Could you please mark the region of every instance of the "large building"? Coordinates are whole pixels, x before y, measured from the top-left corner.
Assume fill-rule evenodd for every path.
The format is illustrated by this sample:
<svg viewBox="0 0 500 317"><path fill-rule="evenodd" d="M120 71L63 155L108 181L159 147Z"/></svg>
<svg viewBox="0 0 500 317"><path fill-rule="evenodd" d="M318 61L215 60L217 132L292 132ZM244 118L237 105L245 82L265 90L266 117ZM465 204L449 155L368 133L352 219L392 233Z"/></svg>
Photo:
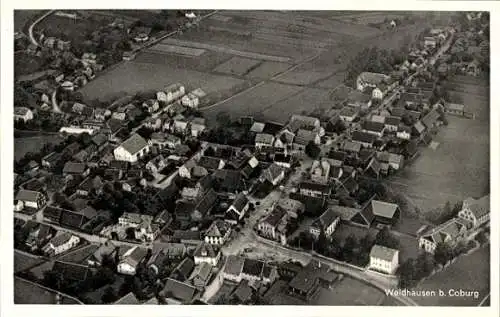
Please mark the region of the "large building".
<svg viewBox="0 0 500 317"><path fill-rule="evenodd" d="M371 250L370 255L370 259L369 268L373 270L389 274L394 274L399 264L399 251L394 249L379 245L374 245Z"/></svg>
<svg viewBox="0 0 500 317"><path fill-rule="evenodd" d="M473 226L477 227L482 225L489 221L490 217L490 196L489 194L479 199L468 198L463 201L462 209L458 212L458 217L466 220L472 222Z"/></svg>
<svg viewBox="0 0 500 317"><path fill-rule="evenodd" d="M119 161L124 161L132 163L136 163L139 159L145 156L150 150L150 144L143 138L139 135L135 133L125 141L113 151L115 159Z"/></svg>
<svg viewBox="0 0 500 317"><path fill-rule="evenodd" d="M438 226L430 229L425 232L420 236L419 241L419 248L424 250L429 253L434 253L435 250L438 244L444 243L452 247L465 238L467 234L469 229L472 227L472 223L470 221L459 218L453 218Z"/></svg>

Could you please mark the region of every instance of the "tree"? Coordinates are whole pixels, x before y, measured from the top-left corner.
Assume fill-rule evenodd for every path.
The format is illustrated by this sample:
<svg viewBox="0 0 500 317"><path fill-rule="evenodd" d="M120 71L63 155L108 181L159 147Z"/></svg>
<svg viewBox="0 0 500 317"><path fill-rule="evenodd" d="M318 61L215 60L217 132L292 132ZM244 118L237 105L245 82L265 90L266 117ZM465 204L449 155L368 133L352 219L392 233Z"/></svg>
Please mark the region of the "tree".
<svg viewBox="0 0 500 317"><path fill-rule="evenodd" d="M317 145L312 141L311 141L306 145L305 149L305 153L310 157L314 159L317 159L319 156L321 152L321 150L319 146Z"/></svg>
<svg viewBox="0 0 500 317"><path fill-rule="evenodd" d="M322 230L316 242L315 247L315 251L323 255L327 255L328 243L329 245L328 240L326 236L324 231Z"/></svg>
<svg viewBox="0 0 500 317"><path fill-rule="evenodd" d="M435 265L434 258L430 254L426 252L421 252L423 253L420 253L415 262L415 274L416 276L419 280L430 275Z"/></svg>
<svg viewBox="0 0 500 317"><path fill-rule="evenodd" d="M384 246L390 248L394 249L398 249L399 247L399 241L390 231L387 227L385 227L377 233L375 240L375 244Z"/></svg>
<svg viewBox="0 0 500 317"><path fill-rule="evenodd" d="M108 287L107 287L104 293L101 298L102 302L105 304L111 303L116 301L118 298L118 297L115 290L110 286Z"/></svg>
<svg viewBox="0 0 500 317"><path fill-rule="evenodd" d="M397 270L397 274L399 277L399 287L402 288L406 288L414 286L415 282L416 273L415 269L414 260L412 259L408 259L408 260L402 263Z"/></svg>
<svg viewBox="0 0 500 317"><path fill-rule="evenodd" d="M356 249L359 247L359 243L355 235L354 234L350 234L346 239L343 246L342 250L342 254L343 260L348 261L346 262L351 262L353 257L354 251Z"/></svg>
<svg viewBox="0 0 500 317"><path fill-rule="evenodd" d="M441 242L439 243L438 243L434 252L434 260L438 263L442 265L444 265L450 261L453 257L453 253L451 248L447 243Z"/></svg>
<svg viewBox="0 0 500 317"><path fill-rule="evenodd" d="M221 111L217 113L216 118L216 122L217 122L219 126L228 126L231 122L231 117L229 113L225 111Z"/></svg>
<svg viewBox="0 0 500 317"><path fill-rule="evenodd" d="M135 228L131 227L128 227L125 232L126 234L126 239L131 240L135 240Z"/></svg>

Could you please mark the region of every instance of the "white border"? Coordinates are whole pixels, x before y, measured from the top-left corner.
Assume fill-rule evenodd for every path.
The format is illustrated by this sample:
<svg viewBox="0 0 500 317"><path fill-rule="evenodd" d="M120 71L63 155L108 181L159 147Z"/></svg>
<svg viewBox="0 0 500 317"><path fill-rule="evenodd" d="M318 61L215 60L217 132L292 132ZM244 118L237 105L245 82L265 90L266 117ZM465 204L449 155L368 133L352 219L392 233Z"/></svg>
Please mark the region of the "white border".
<svg viewBox="0 0 500 317"><path fill-rule="evenodd" d="M13 9L77 8L82 9L102 9L119 8L123 9L190 8L248 9L335 10L400 10L431 11L435 10L452 11L491 11L491 56L499 56L500 50L500 5L493 1L355 1L343 1L338 3L315 1L292 2L288 1L259 1L243 2L220 0L210 3L190 0L173 2L169 1L107 1L89 0L77 2L54 0L44 1L8 0L1 3L1 98L0 110L2 127L0 131L1 162L1 228L0 233L2 258L0 262L1 274L1 283L0 290L2 315L7 316L118 316L233 316L237 315L306 316L358 316L362 314L372 316L390 316L394 314L404 314L408 316L469 316L479 314L483 316L500 316L499 305L499 216L494 206L499 206L499 200L495 193L499 193L498 181L500 175L498 165L499 143L500 139L498 109L493 105L499 105L500 98L494 87L500 87L498 72L500 60L492 57L491 64L492 75L490 84L491 90L490 152L491 158L491 223L491 304L490 308L406 307L385 307L297 306L149 306L97 306L13 305L13 240L12 211L13 157L13 122L12 118L13 90Z"/></svg>

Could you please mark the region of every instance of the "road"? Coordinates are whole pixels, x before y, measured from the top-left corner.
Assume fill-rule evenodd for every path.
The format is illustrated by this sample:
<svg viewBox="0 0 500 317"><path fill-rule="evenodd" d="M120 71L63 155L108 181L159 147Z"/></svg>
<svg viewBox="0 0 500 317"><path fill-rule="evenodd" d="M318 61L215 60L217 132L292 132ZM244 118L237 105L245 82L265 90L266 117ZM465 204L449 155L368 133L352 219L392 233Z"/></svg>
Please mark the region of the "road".
<svg viewBox="0 0 500 317"><path fill-rule="evenodd" d="M48 16L52 14L56 10L51 10L49 11L40 17L31 24L29 28L29 36L31 43L37 46L41 46L40 45L36 40L33 34L33 30L36 25Z"/></svg>
<svg viewBox="0 0 500 317"><path fill-rule="evenodd" d="M59 106L58 105L57 98L56 93L57 95L57 89L54 89L53 93L52 91L51 99L53 108L53 112L58 113L63 113Z"/></svg>

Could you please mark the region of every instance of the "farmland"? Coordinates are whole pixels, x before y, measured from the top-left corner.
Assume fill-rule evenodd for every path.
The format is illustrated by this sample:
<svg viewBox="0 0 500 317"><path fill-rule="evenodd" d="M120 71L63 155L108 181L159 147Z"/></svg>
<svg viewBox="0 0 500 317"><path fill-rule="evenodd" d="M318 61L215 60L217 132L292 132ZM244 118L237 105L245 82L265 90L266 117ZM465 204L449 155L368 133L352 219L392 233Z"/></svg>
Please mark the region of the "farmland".
<svg viewBox="0 0 500 317"><path fill-rule="evenodd" d="M16 32L20 32L25 28L27 23L31 21L35 16L39 15L43 11L37 10L14 10L14 31Z"/></svg>
<svg viewBox="0 0 500 317"><path fill-rule="evenodd" d="M161 65L145 63L128 62L106 73L96 80L92 81L80 90L84 97L90 99L95 99L106 100L122 92L133 94L140 91L160 89L177 82L183 83L194 88L201 88L208 94L215 92L228 91L243 82L242 80L226 76L215 75L184 69L173 68L166 65Z"/></svg>
<svg viewBox="0 0 500 317"><path fill-rule="evenodd" d="M14 272L16 273L21 272L28 269L40 264L45 261L44 260L44 259L40 257L29 254L19 251L15 250L14 255Z"/></svg>
<svg viewBox="0 0 500 317"><path fill-rule="evenodd" d="M44 144L51 143L58 143L62 141L61 137L57 135L47 135L43 136L39 136L20 138L14 138L14 157L16 161L21 158L28 152L32 152L36 153L42 148Z"/></svg>
<svg viewBox="0 0 500 317"><path fill-rule="evenodd" d="M480 295L476 298L473 296L438 296L413 298L419 305L426 306L476 306L490 293L490 248L486 246L468 255L462 256L444 270L432 276L421 283L417 288L420 290L443 290L448 295L448 290L459 290L478 291Z"/></svg>
<svg viewBox="0 0 500 317"><path fill-rule="evenodd" d="M410 199L415 204L424 212L432 210L448 202L454 203L470 196L477 197L484 195L489 192L489 105L488 99L480 91L484 88L484 84L478 87L479 94L474 94L472 90L466 93L460 93L463 97L467 110L476 113L476 119L471 119L449 116L449 125L442 127L433 140L439 144L436 150L429 148L423 148L419 158L405 169L402 173L392 178L389 184L405 193Z"/></svg>
<svg viewBox="0 0 500 317"><path fill-rule="evenodd" d="M16 277L14 279L14 304L56 304L56 293L42 287L37 284L32 283ZM62 295L61 302L63 304L79 304L78 302L71 298Z"/></svg>
<svg viewBox="0 0 500 317"><path fill-rule="evenodd" d="M215 72L223 73L226 74L242 76L259 66L261 62L258 60L239 57L235 56L226 62L221 64L214 69Z"/></svg>

